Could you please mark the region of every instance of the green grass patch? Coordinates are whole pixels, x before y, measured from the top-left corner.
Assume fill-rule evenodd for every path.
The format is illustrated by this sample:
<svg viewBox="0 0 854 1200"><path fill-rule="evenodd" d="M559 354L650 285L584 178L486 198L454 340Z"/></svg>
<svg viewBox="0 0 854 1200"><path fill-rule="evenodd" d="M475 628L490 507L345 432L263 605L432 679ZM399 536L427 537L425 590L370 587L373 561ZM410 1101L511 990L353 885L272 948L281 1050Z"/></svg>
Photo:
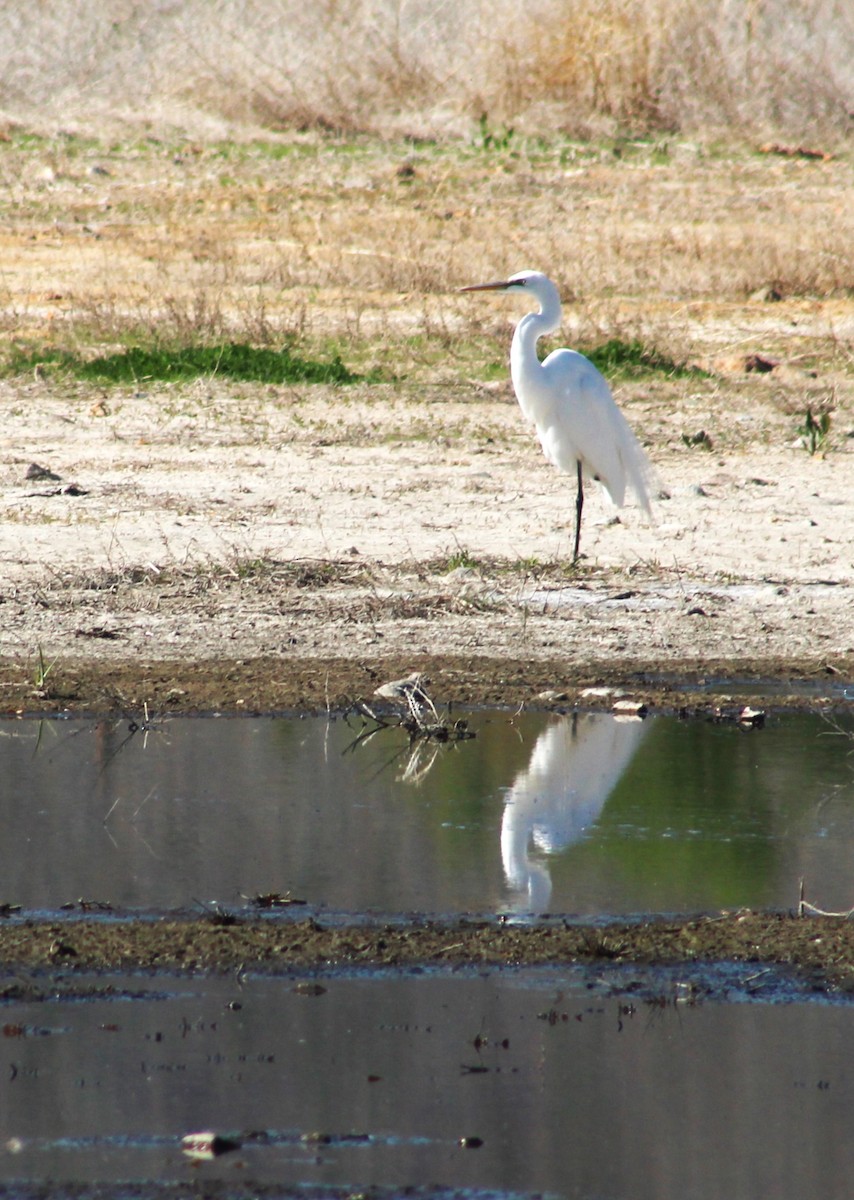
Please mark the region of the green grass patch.
<svg viewBox="0 0 854 1200"><path fill-rule="evenodd" d="M480 564L479 560L471 554L466 547L458 545L456 550L433 560L430 564L431 569L438 574L446 574L460 568L478 568Z"/></svg>
<svg viewBox="0 0 854 1200"><path fill-rule="evenodd" d="M48 350L25 353L13 351L6 363L6 373L20 373L43 367L66 371L80 379L101 383L134 384L150 381L184 381L201 376L220 376L245 382L350 384L369 378L351 371L337 354L324 361L301 357L288 348L279 349L257 348L245 343L231 342L213 346L153 347L132 347L112 354L86 359L68 351Z"/></svg>
<svg viewBox="0 0 854 1200"><path fill-rule="evenodd" d="M443 575L461 567L476 570L483 579L492 579L496 581L528 581L560 583L568 579L577 579L582 572L587 578L598 573L595 568L556 558L541 560L534 556L507 558L491 555L476 557L464 546L459 546L454 550L418 564L432 574Z"/></svg>
<svg viewBox="0 0 854 1200"><path fill-rule="evenodd" d="M679 363L636 339L625 341L621 339L611 339L600 346L585 350L585 354L603 374L611 378L635 378L652 374L664 374L672 378L705 376L706 372L699 368Z"/></svg>

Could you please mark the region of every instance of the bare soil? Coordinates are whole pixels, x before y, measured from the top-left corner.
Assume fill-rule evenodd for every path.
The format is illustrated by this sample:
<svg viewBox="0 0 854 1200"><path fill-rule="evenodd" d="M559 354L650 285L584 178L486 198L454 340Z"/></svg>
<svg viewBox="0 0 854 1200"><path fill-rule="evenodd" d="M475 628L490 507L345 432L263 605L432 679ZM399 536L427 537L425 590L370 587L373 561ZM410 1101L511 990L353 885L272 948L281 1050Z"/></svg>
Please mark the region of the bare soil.
<svg viewBox="0 0 854 1200"><path fill-rule="evenodd" d="M573 702L586 686L628 686L653 703L680 704L679 683L733 679L826 682L829 698L854 679L854 570L849 533L854 524L853 439L838 439L831 453L811 456L799 445L782 444L784 420L768 386L745 379L742 401L750 415L750 434L720 452L688 451L672 428L675 386L663 384L631 409L670 496L656 503L656 525L644 525L637 508L611 514L595 493L588 501L580 564L570 565L572 487L542 461L505 386L487 393L461 383L458 397L395 395L392 387L326 390L293 406L284 390L232 388L218 381L137 395L100 395L79 385L17 379L0 383L5 414L0 553L4 574L0 636L0 702L7 711L43 709L266 710L339 706L416 669L430 675L434 699L468 704L536 702L544 691ZM717 382L692 400L692 428L721 422ZM26 479L31 461L51 468L60 481ZM403 431L431 424L435 435L412 442ZM295 435L285 429L298 416L309 428ZM256 422L279 427L254 438Z"/></svg>
<svg viewBox="0 0 854 1200"><path fill-rule="evenodd" d="M0 382L5 414L0 553L3 568L0 691L5 709L149 707L179 710L316 708L341 703L403 673L427 671L437 701L515 704L596 684L642 686L645 695L678 679L791 678L843 683L854 679L854 570L849 532L854 525L853 439L837 435L831 452L811 456L786 436L788 418L770 385L745 377L739 399L750 419L720 452L686 449L671 409L690 403L692 427L727 428L720 407L721 380L702 381L687 400L674 382L622 388L670 498L658 500L652 526L631 506L612 514L594 491L587 506L580 564L570 565L573 488L541 459L505 383L486 391L461 381L455 393L384 385L310 389L294 401L287 390L209 381L131 394L42 379ZM26 478L31 461L49 467L60 480ZM844 431L847 411L841 403L834 420Z"/></svg>

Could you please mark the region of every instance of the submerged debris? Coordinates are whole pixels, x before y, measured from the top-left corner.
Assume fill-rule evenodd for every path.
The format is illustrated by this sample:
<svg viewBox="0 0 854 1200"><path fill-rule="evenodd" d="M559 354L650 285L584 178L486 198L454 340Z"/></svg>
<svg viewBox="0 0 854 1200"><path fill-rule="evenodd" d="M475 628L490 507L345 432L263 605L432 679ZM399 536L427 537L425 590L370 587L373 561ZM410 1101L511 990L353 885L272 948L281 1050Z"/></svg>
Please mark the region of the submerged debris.
<svg viewBox="0 0 854 1200"><path fill-rule="evenodd" d="M850 920L854 914L854 907L841 911L829 911L816 906L805 899L805 881L802 876L799 882L799 899L797 911L798 918L802 918L809 915L821 917L829 917Z"/></svg>
<svg viewBox="0 0 854 1200"><path fill-rule="evenodd" d="M766 716L765 710L754 708L750 705L740 706L716 705L712 708L710 720L717 724L734 724L746 729L751 728L760 729L764 727Z"/></svg>
<svg viewBox="0 0 854 1200"><path fill-rule="evenodd" d="M419 725L427 725L427 717L432 717L433 723L438 724L439 718L434 704L426 690L431 682L424 675L416 672L404 678L386 683L375 689L374 695L393 702L407 708L413 720Z"/></svg>
<svg viewBox="0 0 854 1200"><path fill-rule="evenodd" d="M241 897L256 907L262 909L270 909L295 905L299 906L308 903L305 899L293 897L289 891L284 894L273 892L257 894L251 897L241 893Z"/></svg>
<svg viewBox="0 0 854 1200"><path fill-rule="evenodd" d="M215 902L208 903L200 900L195 901L204 911L203 919L214 926L223 927L230 927L240 923L240 918L234 913Z"/></svg>
<svg viewBox="0 0 854 1200"><path fill-rule="evenodd" d="M86 913L95 911L108 912L113 911L113 906L108 902L95 899L88 899L81 897L73 901L69 901L59 905L60 911L69 911L78 909L82 912Z"/></svg>
<svg viewBox="0 0 854 1200"><path fill-rule="evenodd" d="M402 717L390 717L378 713L364 700L356 700L351 709L375 722L377 729L368 732L368 737L380 728L403 727L410 735L410 740L424 739L442 742L465 740L475 737L475 733L469 730L467 721L460 719L452 722L440 717L435 705L427 691L430 681L420 673L414 673L404 678L389 682L375 689L374 695L382 699L389 700L406 711Z"/></svg>
<svg viewBox="0 0 854 1200"><path fill-rule="evenodd" d="M181 1140L182 1150L184 1154L195 1159L210 1160L223 1154L240 1148L241 1142L236 1138L224 1136L210 1131L186 1134Z"/></svg>
<svg viewBox="0 0 854 1200"><path fill-rule="evenodd" d="M391 702L404 711L401 716L377 712L374 706L358 698L344 714L345 719L354 712L374 725L363 729L345 749L346 753L366 744L383 730L403 728L409 735L409 747L395 753L395 759L400 753L408 755L405 767L398 776L398 780L417 786L431 769L443 744L453 744L476 737L465 719L452 720L440 716L433 701L426 690L430 681L417 672L404 678L389 682L376 689L374 695Z"/></svg>

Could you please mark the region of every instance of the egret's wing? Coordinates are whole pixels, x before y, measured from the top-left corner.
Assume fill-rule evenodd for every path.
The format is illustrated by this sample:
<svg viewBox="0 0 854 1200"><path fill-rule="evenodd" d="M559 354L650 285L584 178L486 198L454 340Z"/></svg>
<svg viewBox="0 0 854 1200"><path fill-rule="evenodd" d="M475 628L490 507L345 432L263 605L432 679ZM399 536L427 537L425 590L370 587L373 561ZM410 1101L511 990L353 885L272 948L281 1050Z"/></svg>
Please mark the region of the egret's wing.
<svg viewBox="0 0 854 1200"><path fill-rule="evenodd" d="M545 388L535 423L546 456L562 471L575 474L577 460L581 462L585 474L600 481L615 504L622 505L627 483L631 486L643 508L649 513L653 469L631 428L614 400L607 382L591 361L577 352L563 349L553 352L543 363Z"/></svg>

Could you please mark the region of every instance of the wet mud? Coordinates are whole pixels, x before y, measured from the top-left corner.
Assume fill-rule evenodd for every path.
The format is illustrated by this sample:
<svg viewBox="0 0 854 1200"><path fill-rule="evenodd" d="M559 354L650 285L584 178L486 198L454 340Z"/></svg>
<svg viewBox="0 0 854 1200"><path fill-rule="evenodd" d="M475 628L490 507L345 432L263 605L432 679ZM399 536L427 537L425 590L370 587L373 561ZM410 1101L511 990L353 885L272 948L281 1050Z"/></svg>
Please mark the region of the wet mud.
<svg viewBox="0 0 854 1200"><path fill-rule="evenodd" d="M668 664L665 673L654 660L622 661L611 668L599 662L560 659L536 661L507 657L425 655L420 653L405 656L272 659L107 661L68 658L52 661L49 679L35 681L31 665L14 660L0 661L2 711L8 714L30 712L71 713L140 710L189 714L219 712L256 713L341 710L359 698L369 698L382 683L419 671L429 680L430 692L437 704L476 707L484 705L565 707L581 702L585 707L610 706L612 697L581 695L591 689L619 690L662 712L712 709L726 701L727 686L737 686L741 702L763 702L772 696L775 707L810 709L823 699L832 703L835 689L854 679L854 656L828 663L823 659L686 660Z"/></svg>
<svg viewBox="0 0 854 1200"><path fill-rule="evenodd" d="M279 1200L303 1200L308 1195L322 1195L325 1200L353 1200L354 1195L363 1200L392 1200L403 1195L413 1200L492 1200L503 1193L465 1188L425 1187L408 1186L404 1189L374 1185L355 1188L324 1185L321 1192L285 1184L254 1181L243 1184L239 1182L205 1179L202 1192L198 1182L182 1182L130 1181L117 1185L92 1183L56 1182L41 1184L29 1182L19 1183L7 1188L0 1185L0 1197L13 1196L18 1200L112 1200L118 1195L128 1200L199 1200L200 1194L212 1200L251 1200L270 1197Z"/></svg>
<svg viewBox="0 0 854 1200"><path fill-rule="evenodd" d="M567 919L547 917L531 925L511 925L501 920L408 918L384 923L331 924L313 917L268 919L219 911L201 918L112 919L80 917L63 920L28 920L17 914L0 924L0 958L6 973L0 1000L35 1000L57 996L56 974L141 971L238 973L248 971L285 975L337 970L481 967L485 969L537 965L580 965L595 968L625 964L681 965L686 979L702 980L712 964L728 962L780 967L795 974L801 991L842 995L854 993L854 922L842 916L801 916L747 911L687 918L576 924Z"/></svg>

